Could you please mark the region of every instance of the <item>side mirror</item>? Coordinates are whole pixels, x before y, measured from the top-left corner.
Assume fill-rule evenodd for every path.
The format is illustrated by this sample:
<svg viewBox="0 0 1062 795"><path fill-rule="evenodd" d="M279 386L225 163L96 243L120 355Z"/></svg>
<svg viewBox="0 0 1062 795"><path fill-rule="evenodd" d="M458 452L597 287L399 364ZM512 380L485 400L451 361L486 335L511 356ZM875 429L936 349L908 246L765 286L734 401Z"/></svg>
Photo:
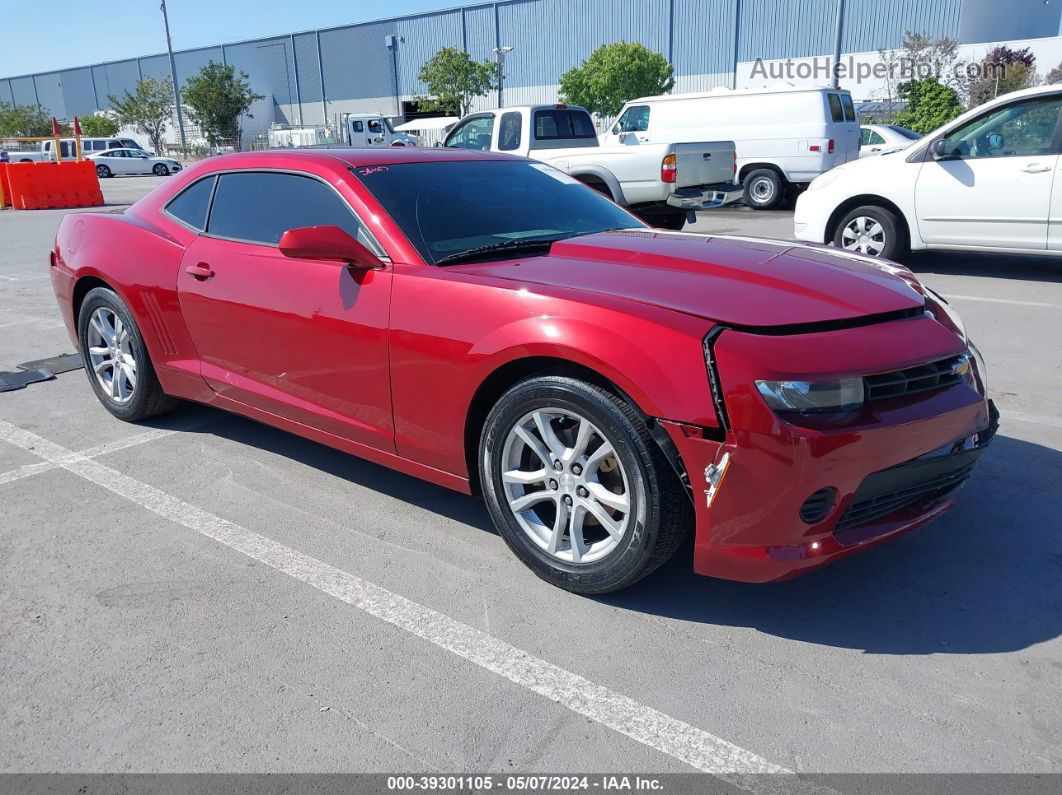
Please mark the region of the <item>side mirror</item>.
<svg viewBox="0 0 1062 795"><path fill-rule="evenodd" d="M289 229L281 236L278 247L281 253L288 257L304 259L341 261L352 267L362 269L375 269L382 265L380 259L364 245L340 227L328 225Z"/></svg>
<svg viewBox="0 0 1062 795"><path fill-rule="evenodd" d="M942 160L951 159L952 155L947 151L944 139L936 139L930 146L930 153L934 160Z"/></svg>

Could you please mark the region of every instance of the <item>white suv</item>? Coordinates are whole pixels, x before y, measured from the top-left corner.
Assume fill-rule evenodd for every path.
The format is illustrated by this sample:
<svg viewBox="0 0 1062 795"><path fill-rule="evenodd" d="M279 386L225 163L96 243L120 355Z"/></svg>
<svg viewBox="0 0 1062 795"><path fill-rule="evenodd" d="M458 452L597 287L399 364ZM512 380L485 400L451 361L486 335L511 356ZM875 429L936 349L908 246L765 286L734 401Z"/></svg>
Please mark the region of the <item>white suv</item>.
<svg viewBox="0 0 1062 795"><path fill-rule="evenodd" d="M1062 84L1028 89L1001 96L958 117L903 151L846 163L816 178L797 202L794 220L795 236L802 240L836 245L868 255L893 258L910 249L958 249L1058 255L1062 250L1062 180L1054 179L1062 148L1062 128L1058 125L1062 103Z"/></svg>

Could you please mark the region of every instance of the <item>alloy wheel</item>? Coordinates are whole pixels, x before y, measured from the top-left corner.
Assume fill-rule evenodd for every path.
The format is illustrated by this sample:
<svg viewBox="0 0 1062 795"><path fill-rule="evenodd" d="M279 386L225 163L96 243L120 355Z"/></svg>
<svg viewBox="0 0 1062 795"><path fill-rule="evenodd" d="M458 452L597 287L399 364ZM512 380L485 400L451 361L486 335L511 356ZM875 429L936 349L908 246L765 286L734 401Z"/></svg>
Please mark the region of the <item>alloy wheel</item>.
<svg viewBox="0 0 1062 795"><path fill-rule="evenodd" d="M526 414L508 433L503 447L501 476L505 499L518 524L531 541L549 556L566 563L585 564L601 560L616 550L628 529L631 510L630 489L627 475L613 445L597 426L573 411L548 406Z"/></svg>
<svg viewBox="0 0 1062 795"><path fill-rule="evenodd" d="M126 404L133 398L137 381L137 364L133 351L129 329L111 308L100 307L91 314L87 332L89 362L96 379L105 394L113 401L119 404Z"/></svg>
<svg viewBox="0 0 1062 795"><path fill-rule="evenodd" d="M880 255L886 246L886 238L884 226L875 219L869 216L858 216L847 223L842 232L841 242L844 249L874 256Z"/></svg>

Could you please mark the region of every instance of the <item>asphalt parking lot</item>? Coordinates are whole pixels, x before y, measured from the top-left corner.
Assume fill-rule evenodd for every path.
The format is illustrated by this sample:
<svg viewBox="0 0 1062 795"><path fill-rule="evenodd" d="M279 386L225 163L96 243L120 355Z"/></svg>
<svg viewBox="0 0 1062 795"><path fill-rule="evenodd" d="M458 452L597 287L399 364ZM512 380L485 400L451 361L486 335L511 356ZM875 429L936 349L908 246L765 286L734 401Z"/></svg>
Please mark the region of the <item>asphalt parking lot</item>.
<svg viewBox="0 0 1062 795"><path fill-rule="evenodd" d="M583 598L550 587L526 570L495 535L483 504L242 418L189 404L147 426L123 425L98 405L81 370L0 397L0 771L220 771L717 772L1057 772L1062 770L1062 395L1062 259L935 254L915 256L907 264L958 307L990 367L990 389L1002 413L1001 430L951 514L912 535L799 580L767 587L729 583L692 576L687 553L629 591L602 598ZM62 211L0 212L0 370L72 350L51 293L46 254ZM735 208L702 214L694 231L788 238L792 215ZM152 177L104 181L107 204L121 207L164 180Z"/></svg>

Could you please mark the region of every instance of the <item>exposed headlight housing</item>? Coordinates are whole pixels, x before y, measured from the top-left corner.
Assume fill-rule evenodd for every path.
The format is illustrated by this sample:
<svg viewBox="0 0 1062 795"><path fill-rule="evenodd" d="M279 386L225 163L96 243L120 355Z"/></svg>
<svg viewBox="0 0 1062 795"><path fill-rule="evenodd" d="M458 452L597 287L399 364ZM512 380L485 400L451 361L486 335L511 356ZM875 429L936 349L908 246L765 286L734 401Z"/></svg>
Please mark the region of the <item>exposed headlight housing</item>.
<svg viewBox="0 0 1062 795"><path fill-rule="evenodd" d="M923 290L925 294L925 300L927 309L938 322L954 331L964 342L968 341L964 324L958 312L938 293L923 285Z"/></svg>
<svg viewBox="0 0 1062 795"><path fill-rule="evenodd" d="M810 381L788 381L760 380L756 381L757 388L769 406L774 410L780 412L816 413L857 411L864 403L864 383L861 377Z"/></svg>

